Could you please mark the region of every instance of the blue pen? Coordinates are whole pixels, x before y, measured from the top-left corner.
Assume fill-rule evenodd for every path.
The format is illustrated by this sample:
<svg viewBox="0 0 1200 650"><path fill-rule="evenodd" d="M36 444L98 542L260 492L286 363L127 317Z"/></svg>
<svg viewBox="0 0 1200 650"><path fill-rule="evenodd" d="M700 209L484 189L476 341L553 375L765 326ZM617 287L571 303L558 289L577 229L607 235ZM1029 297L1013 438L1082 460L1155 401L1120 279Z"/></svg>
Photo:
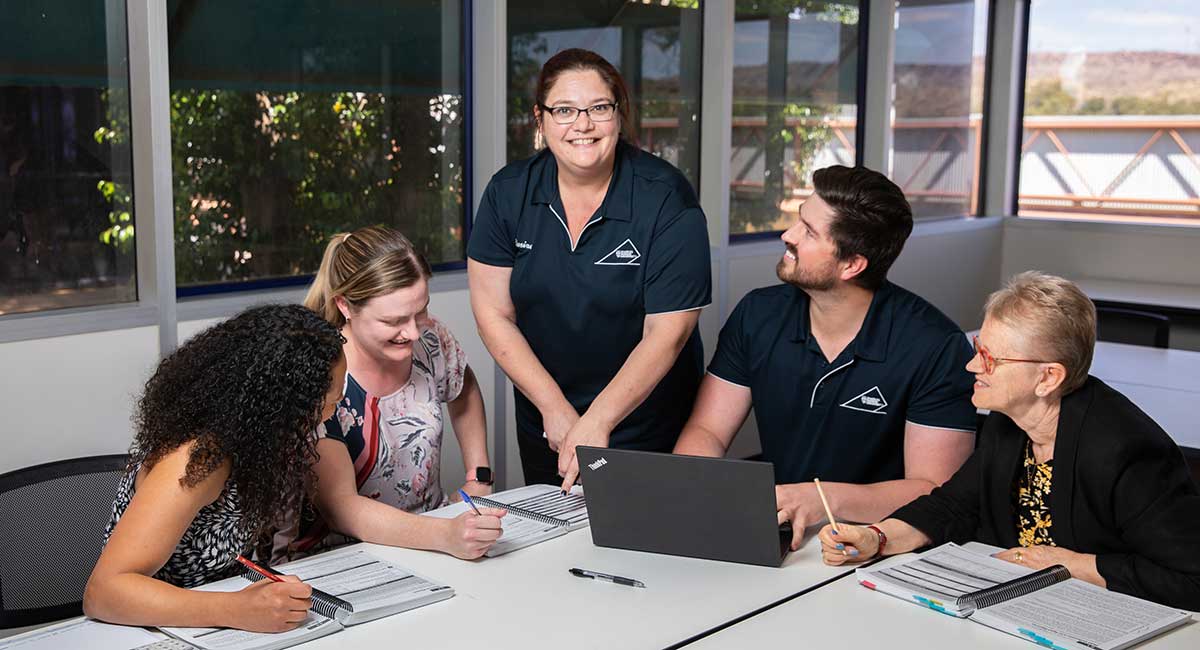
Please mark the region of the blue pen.
<svg viewBox="0 0 1200 650"><path fill-rule="evenodd" d="M478 516L482 516L482 514L476 506L470 496L464 490L460 488L459 493L463 500L474 512Z"/></svg>

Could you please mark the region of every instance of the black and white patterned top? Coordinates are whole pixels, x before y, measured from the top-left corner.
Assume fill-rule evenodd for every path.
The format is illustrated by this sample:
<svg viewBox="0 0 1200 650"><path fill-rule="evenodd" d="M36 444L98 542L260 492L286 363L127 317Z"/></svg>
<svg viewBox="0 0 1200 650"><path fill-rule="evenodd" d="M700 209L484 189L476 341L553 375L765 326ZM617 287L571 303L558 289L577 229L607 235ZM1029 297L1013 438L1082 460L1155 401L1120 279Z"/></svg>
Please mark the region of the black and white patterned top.
<svg viewBox="0 0 1200 650"><path fill-rule="evenodd" d="M251 550L251 536L240 529L241 512L235 484L230 479L216 500L200 510L181 538L169 559L153 577L177 586L189 588L238 574L241 565L235 560L238 554L248 555ZM114 528L133 498L135 490L135 481L140 465L136 465L123 477L119 485L111 517L104 534L105 545Z"/></svg>

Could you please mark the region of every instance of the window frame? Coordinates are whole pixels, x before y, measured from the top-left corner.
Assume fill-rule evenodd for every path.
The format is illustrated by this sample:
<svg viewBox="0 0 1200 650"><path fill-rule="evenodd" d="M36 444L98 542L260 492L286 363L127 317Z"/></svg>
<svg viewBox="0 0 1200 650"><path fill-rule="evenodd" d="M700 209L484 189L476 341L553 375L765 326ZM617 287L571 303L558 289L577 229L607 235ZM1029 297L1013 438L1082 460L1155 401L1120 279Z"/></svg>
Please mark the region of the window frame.
<svg viewBox="0 0 1200 650"><path fill-rule="evenodd" d="M985 42L982 107L980 113L980 137L978 142L979 172L977 183L975 204L961 214L956 214L921 217L914 216L914 223L920 222L924 223L960 219L972 219L986 217L986 193L988 174L989 136L988 132L991 115L991 104L993 88L993 62L997 5L1006 0L987 0L988 8L985 29ZM1020 74L1021 80L1021 95L1019 99L1023 112L1024 92L1024 54L1022 54ZM1024 27L1027 37L1028 21L1028 10L1025 14L1026 23ZM1023 113L1018 120L1018 129L1023 120ZM1017 0L1026 3L1031 0Z"/></svg>
<svg viewBox="0 0 1200 650"><path fill-rule="evenodd" d="M465 270L467 265L466 245L473 227L474 213L474 203L471 199L474 133L472 120L473 114L474 94L471 90L473 81L473 58L474 24L472 10L474 3L470 0L459 0L461 23L461 40L459 49L461 70L460 86L463 90L463 181L459 190L462 195L461 226L463 235L461 258L430 264L434 273ZM176 287L175 293L177 300L209 296L221 296L246 292L259 292L276 289L286 290L311 284L316 273L260 278L243 281L216 282Z"/></svg>
<svg viewBox="0 0 1200 650"><path fill-rule="evenodd" d="M1016 103L1010 137L1017 146L1013 147L1012 156L1008 163L1012 172L1012 180L1009 199L1011 207L1011 216L1015 218L1019 216L1019 203L1022 153L1020 145L1024 128L1029 40L1030 17L1032 10L1032 0L1018 0L1022 6L1020 46L1015 73L1015 86Z"/></svg>
<svg viewBox="0 0 1200 650"><path fill-rule="evenodd" d="M872 0L859 0L859 10L856 67L856 87L855 91L856 107L855 142L855 166L862 166L864 158L863 147L866 113L867 78L870 11ZM735 233L729 231L728 240L729 245L765 241L779 238L786 229L765 231ZM733 24L736 26L736 13ZM730 188L724 188L727 193Z"/></svg>

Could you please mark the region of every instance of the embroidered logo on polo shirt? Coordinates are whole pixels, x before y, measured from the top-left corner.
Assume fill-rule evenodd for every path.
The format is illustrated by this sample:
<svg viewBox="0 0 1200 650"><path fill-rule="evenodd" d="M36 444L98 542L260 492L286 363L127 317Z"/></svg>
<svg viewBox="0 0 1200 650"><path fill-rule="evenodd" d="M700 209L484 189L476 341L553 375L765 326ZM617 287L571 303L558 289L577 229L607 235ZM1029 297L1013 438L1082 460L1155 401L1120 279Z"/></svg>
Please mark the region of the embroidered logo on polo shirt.
<svg viewBox="0 0 1200 650"><path fill-rule="evenodd" d="M840 405L841 407L864 412L886 415L885 409L888 404L881 391L877 385L859 395Z"/></svg>
<svg viewBox="0 0 1200 650"><path fill-rule="evenodd" d="M514 244L516 248L532 251L533 247L532 243L526 241L520 240L514 240Z"/></svg>
<svg viewBox="0 0 1200 650"><path fill-rule="evenodd" d="M641 256L639 251L630 239L626 239L625 241L612 251L594 263L596 265L607 265L636 266L640 265L639 260Z"/></svg>

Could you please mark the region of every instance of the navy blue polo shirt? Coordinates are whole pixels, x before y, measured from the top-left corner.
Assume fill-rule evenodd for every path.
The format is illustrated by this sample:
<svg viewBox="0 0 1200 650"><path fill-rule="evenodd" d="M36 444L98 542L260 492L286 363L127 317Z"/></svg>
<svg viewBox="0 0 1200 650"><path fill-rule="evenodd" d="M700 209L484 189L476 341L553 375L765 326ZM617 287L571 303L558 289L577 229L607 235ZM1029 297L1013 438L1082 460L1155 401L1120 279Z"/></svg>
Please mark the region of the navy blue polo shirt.
<svg viewBox="0 0 1200 650"><path fill-rule="evenodd" d="M774 463L777 483L798 483L819 479L863 484L904 478L904 432L906 420L924 426L974 432L976 414L972 404L973 376L964 369L973 353L964 335L951 320L922 298L896 285L886 282L875 294L859 333L832 363L827 361L809 327L809 298L804 291L787 284L758 289L743 297L724 325L709 372L722 380L750 388L764 459Z"/></svg>
<svg viewBox="0 0 1200 650"><path fill-rule="evenodd" d="M614 172L605 198L572 247L558 186L556 161L548 149L524 161L513 162L494 175L484 193L467 248L468 257L485 264L512 267L510 291L518 326L539 360L558 384L569 402L582 414L613 378L642 338L645 315L703 308L711 302L711 268L706 220L691 186L673 165L621 141L617 146ZM612 430L610 446L669 451L687 419L703 372L703 351L698 331L693 332L671 369L644 402ZM520 391L515 391L518 433L541 440L543 430L540 412Z"/></svg>

